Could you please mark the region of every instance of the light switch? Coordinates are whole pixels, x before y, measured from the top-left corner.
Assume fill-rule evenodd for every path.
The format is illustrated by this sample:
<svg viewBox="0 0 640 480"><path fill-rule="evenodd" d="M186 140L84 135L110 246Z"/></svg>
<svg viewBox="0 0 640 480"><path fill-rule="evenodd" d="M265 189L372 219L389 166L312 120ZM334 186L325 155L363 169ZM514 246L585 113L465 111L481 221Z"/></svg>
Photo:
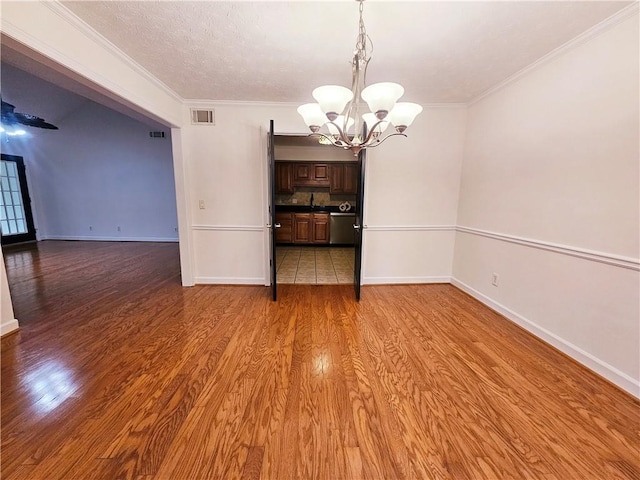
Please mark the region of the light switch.
<svg viewBox="0 0 640 480"><path fill-rule="evenodd" d="M205 204L204 200L199 200L199 208L201 209L205 209Z"/></svg>

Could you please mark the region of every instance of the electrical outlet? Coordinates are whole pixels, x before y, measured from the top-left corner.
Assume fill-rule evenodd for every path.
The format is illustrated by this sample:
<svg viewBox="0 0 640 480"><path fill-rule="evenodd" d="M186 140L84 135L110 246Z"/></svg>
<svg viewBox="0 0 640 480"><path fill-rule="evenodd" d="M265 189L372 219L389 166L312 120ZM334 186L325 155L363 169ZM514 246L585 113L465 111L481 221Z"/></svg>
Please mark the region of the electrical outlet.
<svg viewBox="0 0 640 480"><path fill-rule="evenodd" d="M295 204L297 204L298 203L298 199L294 198L293 200L292 198L292 203Z"/></svg>
<svg viewBox="0 0 640 480"><path fill-rule="evenodd" d="M121 231L121 227L119 226L117 226L117 231L120 232Z"/></svg>
<svg viewBox="0 0 640 480"><path fill-rule="evenodd" d="M205 204L204 200L199 200L199 209L205 209Z"/></svg>
<svg viewBox="0 0 640 480"><path fill-rule="evenodd" d="M89 231L92 231L93 229L93 227L91 226L89 226Z"/></svg>
<svg viewBox="0 0 640 480"><path fill-rule="evenodd" d="M499 276L498 274L494 272L492 275L492 285L497 287L499 284Z"/></svg>

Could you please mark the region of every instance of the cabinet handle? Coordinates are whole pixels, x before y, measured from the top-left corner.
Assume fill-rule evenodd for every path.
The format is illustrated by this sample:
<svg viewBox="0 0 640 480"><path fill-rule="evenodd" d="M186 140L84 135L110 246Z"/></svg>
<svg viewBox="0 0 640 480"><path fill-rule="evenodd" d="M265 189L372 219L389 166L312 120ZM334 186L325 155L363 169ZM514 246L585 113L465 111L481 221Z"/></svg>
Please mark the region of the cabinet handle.
<svg viewBox="0 0 640 480"><path fill-rule="evenodd" d="M281 228L281 224L279 223L277 223L273 226L276 228Z"/></svg>
<svg viewBox="0 0 640 480"><path fill-rule="evenodd" d="M359 230L361 228L360 225L354 224L353 227L355 230Z"/></svg>

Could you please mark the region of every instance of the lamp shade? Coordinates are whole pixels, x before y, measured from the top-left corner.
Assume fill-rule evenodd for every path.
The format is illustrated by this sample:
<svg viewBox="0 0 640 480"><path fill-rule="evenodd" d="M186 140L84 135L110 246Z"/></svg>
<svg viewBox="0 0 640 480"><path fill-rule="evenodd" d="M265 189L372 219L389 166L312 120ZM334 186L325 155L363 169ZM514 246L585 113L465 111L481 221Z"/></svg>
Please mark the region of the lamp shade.
<svg viewBox="0 0 640 480"><path fill-rule="evenodd" d="M328 121L325 115L322 111L319 104L315 103L309 103L300 106L297 110L302 117L307 126L313 131L317 131L323 125Z"/></svg>
<svg viewBox="0 0 640 480"><path fill-rule="evenodd" d="M379 134L384 132L387 127L389 123L388 121L379 121L374 113L368 113L362 115L363 120L366 122L368 130L370 131L376 123L380 122L375 128L374 132Z"/></svg>
<svg viewBox="0 0 640 480"><path fill-rule="evenodd" d="M312 95L319 104L321 109L329 120L334 120L339 114L343 112L347 104L353 97L353 92L345 87L334 85L325 85L317 88L313 90Z"/></svg>
<svg viewBox="0 0 640 480"><path fill-rule="evenodd" d="M349 116L345 127L345 117L342 115L340 115L333 121L346 135L348 131L354 124L354 119ZM332 135L339 135L339 132L335 125L328 121L326 124L329 130Z"/></svg>
<svg viewBox="0 0 640 480"><path fill-rule="evenodd" d="M369 107L370 111L376 115L378 119L384 119L388 113L393 109L397 101L404 94L404 88L399 84L388 82L383 82L379 83L373 84L363 89L361 95Z"/></svg>
<svg viewBox="0 0 640 480"><path fill-rule="evenodd" d="M411 125L417 115L423 111L423 107L415 103L405 102L398 102L387 118L396 128L401 134L407 127Z"/></svg>

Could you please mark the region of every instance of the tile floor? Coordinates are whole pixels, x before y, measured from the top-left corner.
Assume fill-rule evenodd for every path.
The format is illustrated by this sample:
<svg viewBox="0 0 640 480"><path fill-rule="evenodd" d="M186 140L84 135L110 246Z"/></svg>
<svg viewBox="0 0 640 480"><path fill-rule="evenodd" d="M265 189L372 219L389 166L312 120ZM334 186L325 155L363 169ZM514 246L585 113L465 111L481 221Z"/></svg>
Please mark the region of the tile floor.
<svg viewBox="0 0 640 480"><path fill-rule="evenodd" d="M354 248L303 247L278 246L276 250L277 278L277 283L316 284L347 284L353 282L354 272Z"/></svg>

